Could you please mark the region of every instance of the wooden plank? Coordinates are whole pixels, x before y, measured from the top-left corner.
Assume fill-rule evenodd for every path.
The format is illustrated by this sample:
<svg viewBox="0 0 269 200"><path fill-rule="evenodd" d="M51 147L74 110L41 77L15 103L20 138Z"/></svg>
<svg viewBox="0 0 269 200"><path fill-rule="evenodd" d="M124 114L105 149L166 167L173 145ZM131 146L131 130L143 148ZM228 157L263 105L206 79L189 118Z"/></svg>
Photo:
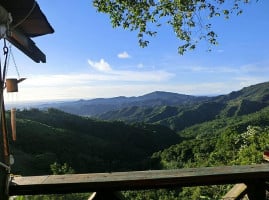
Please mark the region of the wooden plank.
<svg viewBox="0 0 269 200"><path fill-rule="evenodd" d="M141 171L107 173L83 174L52 175L44 176L20 177L15 177L11 180L9 189L10 195L44 194L83 192L94 192L106 190L114 191L131 190L176 187L183 187L203 185L231 184L249 182L256 180L262 181L269 180L269 164L261 164L259 165L233 166L214 167L196 168L189 168L173 170L163 170Z"/></svg>
<svg viewBox="0 0 269 200"><path fill-rule="evenodd" d="M223 196L222 200L238 200L244 197L247 192L247 188L246 184L242 183L240 183L235 185L234 184L233 188L226 193L225 196Z"/></svg>

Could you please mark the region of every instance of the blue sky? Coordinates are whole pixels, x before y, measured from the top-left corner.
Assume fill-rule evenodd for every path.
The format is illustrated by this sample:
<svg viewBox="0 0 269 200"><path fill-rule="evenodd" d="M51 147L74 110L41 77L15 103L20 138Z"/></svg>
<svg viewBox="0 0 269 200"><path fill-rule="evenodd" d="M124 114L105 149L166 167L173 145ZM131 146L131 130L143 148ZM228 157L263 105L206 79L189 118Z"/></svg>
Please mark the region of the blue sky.
<svg viewBox="0 0 269 200"><path fill-rule="evenodd" d="M183 56L177 55L177 49L180 43L169 26L165 25L158 29L158 33L156 37L150 39L150 45L146 48L139 47L137 39L137 33L119 28L113 29L107 15L98 12L91 6L91 1L59 0L52 2L45 0L36 0L55 30L53 34L34 38L35 44L47 55L47 63L38 65L12 46L12 51L21 77L27 77L26 81L20 83L18 94L6 94L6 101L45 100L78 99L88 99L102 97L127 96L138 96L155 91L166 91L194 95L207 95L226 94L253 84L269 81L269 28L268 24L269 14L269 0L254 1L244 7L244 13L239 16L232 16L228 21L221 17L212 20L213 28L218 34L219 46L213 46L211 52L207 52L208 44L201 42L196 50L188 52ZM7 77L17 77L15 65L11 59Z"/></svg>

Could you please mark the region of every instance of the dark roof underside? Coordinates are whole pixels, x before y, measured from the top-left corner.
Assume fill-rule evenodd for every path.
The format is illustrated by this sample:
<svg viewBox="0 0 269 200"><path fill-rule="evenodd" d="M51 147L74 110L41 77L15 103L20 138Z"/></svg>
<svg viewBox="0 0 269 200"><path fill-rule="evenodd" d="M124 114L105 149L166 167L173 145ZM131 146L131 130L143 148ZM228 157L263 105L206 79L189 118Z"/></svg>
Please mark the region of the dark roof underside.
<svg viewBox="0 0 269 200"><path fill-rule="evenodd" d="M52 27L49 23L46 17L42 12L39 6L35 0L0 0L0 5L6 9L10 13L13 21L10 25L10 29L11 33L7 35L7 40L23 52L29 57L37 63L42 62L46 62L46 57L44 53L39 49L31 39L31 37L41 36L47 34L55 32Z"/></svg>
<svg viewBox="0 0 269 200"><path fill-rule="evenodd" d="M46 17L42 12L38 4L35 0L0 0L0 4L9 12L11 13L13 21L10 28L14 27L22 32L25 36L32 37L39 36L55 32L49 23Z"/></svg>

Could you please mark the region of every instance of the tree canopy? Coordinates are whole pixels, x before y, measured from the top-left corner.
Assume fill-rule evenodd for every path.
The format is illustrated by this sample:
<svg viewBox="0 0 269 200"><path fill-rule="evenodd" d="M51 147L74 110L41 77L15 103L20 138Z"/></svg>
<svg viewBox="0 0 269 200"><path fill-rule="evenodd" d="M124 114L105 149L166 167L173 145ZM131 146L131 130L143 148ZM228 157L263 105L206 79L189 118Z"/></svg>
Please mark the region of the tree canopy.
<svg viewBox="0 0 269 200"><path fill-rule="evenodd" d="M197 44L201 40L206 40L209 44L216 45L217 43L217 35L213 29L209 19L215 17L222 16L227 19L232 15L237 15L241 14L243 5L249 3L250 0L235 0L231 1L227 0L93 0L93 6L97 8L98 12L106 13L110 16L112 27L123 27L124 29L128 29L132 31L138 31L138 42L141 47L146 47L149 43L149 37L157 35L157 28L166 23L170 25L173 29L177 38L181 41L178 48L178 53L183 55L185 51L195 49Z"/></svg>

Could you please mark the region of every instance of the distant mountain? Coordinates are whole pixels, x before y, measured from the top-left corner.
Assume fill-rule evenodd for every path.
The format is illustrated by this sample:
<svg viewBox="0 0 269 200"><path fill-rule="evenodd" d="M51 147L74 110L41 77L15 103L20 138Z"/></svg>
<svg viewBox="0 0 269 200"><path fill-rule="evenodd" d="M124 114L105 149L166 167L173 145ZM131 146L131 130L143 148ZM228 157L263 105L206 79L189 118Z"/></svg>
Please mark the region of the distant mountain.
<svg viewBox="0 0 269 200"><path fill-rule="evenodd" d="M171 106L169 105L159 105L149 108L136 106L123 108L124 109L114 110L98 115L97 118L104 120L120 120L128 122L141 121L139 122L156 123L167 126L176 131L182 130L187 127L200 123L216 119L222 117L240 116L256 112L269 105L269 82L259 84L243 88L242 90L233 92L227 95L223 95L206 99L206 101L198 101L194 104L184 104Z"/></svg>
<svg viewBox="0 0 269 200"><path fill-rule="evenodd" d="M73 114L85 116L96 116L106 112L108 112L130 107L135 106L147 108L150 108L158 106L178 106L191 104L205 101L211 98L209 97L202 97L187 95L180 94L167 92L155 91L157 92L150 93L142 96L134 97L125 97L123 96L111 98L100 98L89 100L82 100L71 102L54 103L50 104L44 104L38 107L48 108L51 107Z"/></svg>

